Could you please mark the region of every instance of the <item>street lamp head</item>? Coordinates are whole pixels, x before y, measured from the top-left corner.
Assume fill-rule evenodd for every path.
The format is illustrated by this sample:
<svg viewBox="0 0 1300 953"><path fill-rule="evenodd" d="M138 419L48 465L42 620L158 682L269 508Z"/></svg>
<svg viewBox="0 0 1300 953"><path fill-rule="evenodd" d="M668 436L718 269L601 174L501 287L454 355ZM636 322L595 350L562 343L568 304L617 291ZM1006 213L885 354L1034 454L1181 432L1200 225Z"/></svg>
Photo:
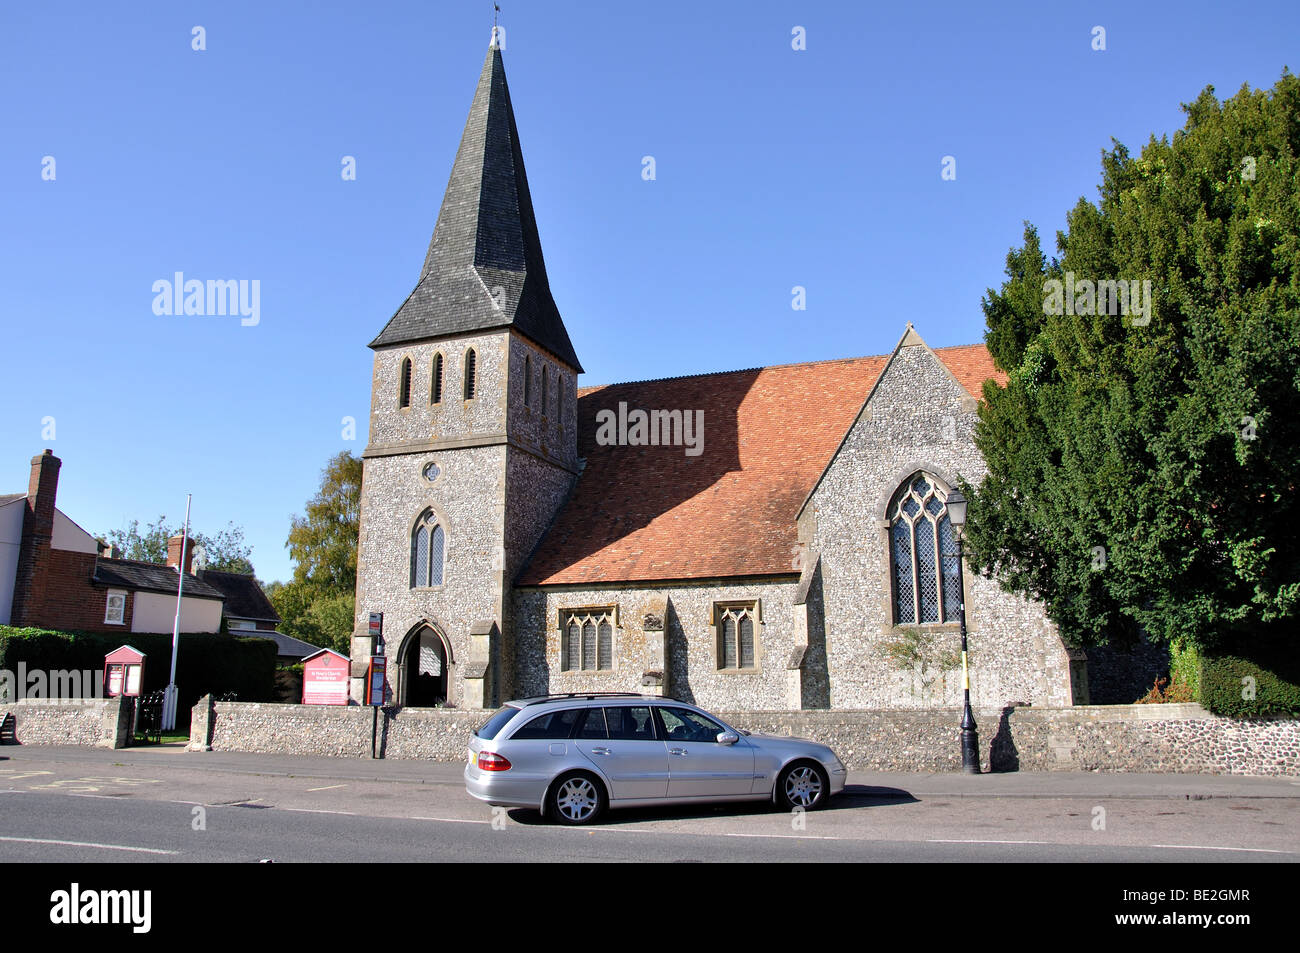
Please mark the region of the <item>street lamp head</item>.
<svg viewBox="0 0 1300 953"><path fill-rule="evenodd" d="M954 527L961 529L966 524L967 508L968 504L966 499L958 488L954 488L948 495L946 504L949 517Z"/></svg>

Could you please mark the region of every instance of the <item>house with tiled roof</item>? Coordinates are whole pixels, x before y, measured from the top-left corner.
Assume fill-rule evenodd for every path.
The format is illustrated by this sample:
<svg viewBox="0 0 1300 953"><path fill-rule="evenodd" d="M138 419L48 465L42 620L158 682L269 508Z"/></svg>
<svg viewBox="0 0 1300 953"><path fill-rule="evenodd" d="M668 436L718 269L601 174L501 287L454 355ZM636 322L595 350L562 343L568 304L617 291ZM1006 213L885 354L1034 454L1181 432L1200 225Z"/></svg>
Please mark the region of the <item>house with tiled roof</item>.
<svg viewBox="0 0 1300 953"><path fill-rule="evenodd" d="M664 694L718 710L921 707L959 704L962 679L942 657L956 648L963 604L969 628L972 700L976 705L1069 704L1075 699L1068 653L1041 608L963 567L946 502L960 480L978 483L986 468L972 438L984 385L1006 383L983 344L932 349L909 323L890 354L578 388L581 365L550 291L500 49L488 51L420 275L412 292L370 345L374 353L369 441L364 458L352 675L356 698L372 651L387 654L390 700L401 705L488 708L507 698L558 692L643 692ZM906 634L930 661L900 667L898 646ZM369 614L383 613L383 646L370 636Z"/></svg>
<svg viewBox="0 0 1300 953"><path fill-rule="evenodd" d="M124 632L171 632L176 619L180 536L170 539L167 565L118 558L55 506L61 461L48 449L32 459L28 493L0 496L0 625L27 626L69 631ZM188 552L181 608L182 632L214 633L220 630L224 594L188 571L192 552Z"/></svg>

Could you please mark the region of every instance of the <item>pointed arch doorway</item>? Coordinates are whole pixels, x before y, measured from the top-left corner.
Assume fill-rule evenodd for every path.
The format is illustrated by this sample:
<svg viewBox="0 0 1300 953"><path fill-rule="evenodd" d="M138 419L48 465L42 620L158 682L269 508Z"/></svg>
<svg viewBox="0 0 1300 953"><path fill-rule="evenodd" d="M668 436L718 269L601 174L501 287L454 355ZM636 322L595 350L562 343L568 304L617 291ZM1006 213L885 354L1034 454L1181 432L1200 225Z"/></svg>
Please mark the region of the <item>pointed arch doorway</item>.
<svg viewBox="0 0 1300 953"><path fill-rule="evenodd" d="M411 707L433 707L449 702L451 685L450 668L454 662L449 645L439 630L427 623L422 623L408 634L402 645L398 660L402 675L399 693L399 705Z"/></svg>

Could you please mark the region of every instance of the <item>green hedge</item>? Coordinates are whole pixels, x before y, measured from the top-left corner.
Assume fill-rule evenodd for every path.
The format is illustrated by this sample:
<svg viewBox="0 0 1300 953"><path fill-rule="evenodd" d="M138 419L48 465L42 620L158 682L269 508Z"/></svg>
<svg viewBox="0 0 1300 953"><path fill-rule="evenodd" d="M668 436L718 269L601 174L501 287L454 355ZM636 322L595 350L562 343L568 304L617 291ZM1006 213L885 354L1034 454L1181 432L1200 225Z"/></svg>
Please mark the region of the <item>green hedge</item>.
<svg viewBox="0 0 1300 953"><path fill-rule="evenodd" d="M1300 646L1294 640L1274 637L1261 639L1247 646L1239 644L1208 655L1202 654L1193 649L1174 648L1171 652L1171 675L1191 686L1199 703L1213 713L1230 717L1300 716Z"/></svg>
<svg viewBox="0 0 1300 953"><path fill-rule="evenodd" d="M240 701L271 701L275 696L276 643L269 639L235 637L223 634L180 634L176 680L179 689L178 722L188 724L192 706L205 694L236 692ZM170 668L172 635L168 633L86 633L0 626L0 667L16 674L21 661L30 670L91 670L102 673L105 654L126 643L146 654L144 692L166 688Z"/></svg>
<svg viewBox="0 0 1300 953"><path fill-rule="evenodd" d="M1300 716L1300 684L1286 679L1255 661L1232 656L1221 656L1202 660L1200 679L1200 700L1202 705L1215 714L1239 717L1285 715Z"/></svg>

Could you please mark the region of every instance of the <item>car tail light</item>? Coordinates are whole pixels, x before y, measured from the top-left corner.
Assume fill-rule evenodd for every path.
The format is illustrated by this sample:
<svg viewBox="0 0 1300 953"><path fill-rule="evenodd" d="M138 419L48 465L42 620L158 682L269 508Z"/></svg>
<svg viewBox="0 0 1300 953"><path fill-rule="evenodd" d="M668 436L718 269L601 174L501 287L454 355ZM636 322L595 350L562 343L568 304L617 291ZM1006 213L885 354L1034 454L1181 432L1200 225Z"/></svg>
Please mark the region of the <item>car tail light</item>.
<svg viewBox="0 0 1300 953"><path fill-rule="evenodd" d="M509 770L511 766L510 762L504 757L498 754L490 752L480 752L478 755L478 769L485 771L502 771Z"/></svg>

